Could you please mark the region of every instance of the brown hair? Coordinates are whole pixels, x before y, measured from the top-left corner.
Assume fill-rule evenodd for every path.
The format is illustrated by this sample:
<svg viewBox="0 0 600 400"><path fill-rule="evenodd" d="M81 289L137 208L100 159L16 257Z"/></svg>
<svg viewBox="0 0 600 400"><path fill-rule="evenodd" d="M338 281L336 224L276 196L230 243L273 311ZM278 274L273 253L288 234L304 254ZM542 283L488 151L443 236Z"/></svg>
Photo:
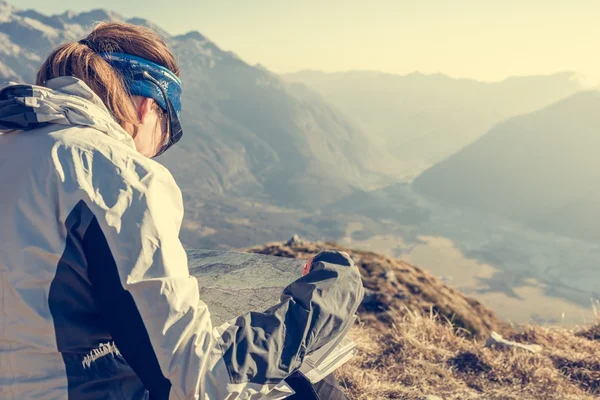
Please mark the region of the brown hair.
<svg viewBox="0 0 600 400"><path fill-rule="evenodd" d="M48 80L61 76L74 76L85 82L100 98L119 123L130 123L134 125L138 123L137 114L130 95L125 86L122 76L105 60L98 54L102 52L121 52L144 58L167 68L179 76L180 70L173 55L166 44L157 33L148 28L127 23L117 22L103 22L98 24L86 38L79 42L74 42L61 45L53 51L42 65L37 75L36 84L44 86Z"/></svg>

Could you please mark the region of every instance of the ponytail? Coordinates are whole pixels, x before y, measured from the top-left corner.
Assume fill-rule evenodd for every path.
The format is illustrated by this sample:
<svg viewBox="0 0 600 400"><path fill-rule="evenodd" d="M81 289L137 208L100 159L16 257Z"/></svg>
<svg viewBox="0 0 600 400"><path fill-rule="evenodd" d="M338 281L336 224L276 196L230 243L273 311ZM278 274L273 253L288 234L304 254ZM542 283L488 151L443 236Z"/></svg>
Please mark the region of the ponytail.
<svg viewBox="0 0 600 400"><path fill-rule="evenodd" d="M107 22L98 24L92 32L84 39L78 42L67 43L56 48L48 57L42 65L37 75L36 85L44 86L48 80L62 76L73 76L80 79L89 86L91 90L97 94L111 113L120 124L129 123L134 125L138 123L137 113L123 78L99 53L104 52L118 52L130 54L150 60L169 69L179 77L180 71L172 54L163 40L151 29L131 24L118 22Z"/></svg>

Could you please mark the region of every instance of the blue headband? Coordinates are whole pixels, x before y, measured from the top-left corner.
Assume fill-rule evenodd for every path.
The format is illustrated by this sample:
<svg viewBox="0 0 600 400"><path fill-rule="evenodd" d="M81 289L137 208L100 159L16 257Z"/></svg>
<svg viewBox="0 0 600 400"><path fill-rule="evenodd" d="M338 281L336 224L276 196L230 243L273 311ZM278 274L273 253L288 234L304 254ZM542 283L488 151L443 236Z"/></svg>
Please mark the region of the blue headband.
<svg viewBox="0 0 600 400"><path fill-rule="evenodd" d="M167 106L166 99L164 99L161 91L157 88L155 84L148 80L137 78L145 71L157 80L165 91L178 117L181 111L181 80L170 70L162 66L148 60L132 55L120 53L101 53L100 55L116 69L122 74L125 79L130 94L154 99L158 103L160 107L166 110Z"/></svg>

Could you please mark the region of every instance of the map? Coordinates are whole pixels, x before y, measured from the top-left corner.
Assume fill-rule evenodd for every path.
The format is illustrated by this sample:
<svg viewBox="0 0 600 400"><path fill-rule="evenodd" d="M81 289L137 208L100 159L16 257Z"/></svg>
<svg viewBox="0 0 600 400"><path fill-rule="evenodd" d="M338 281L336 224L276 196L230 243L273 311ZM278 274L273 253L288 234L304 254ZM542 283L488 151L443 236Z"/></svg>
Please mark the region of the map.
<svg viewBox="0 0 600 400"><path fill-rule="evenodd" d="M291 283L301 277L303 264L307 261L303 260L264 255L259 254L212 250L187 250L190 273L198 279L200 299L208 305L213 325L217 326L240 315L252 311L261 312L274 305L278 304L283 289Z"/></svg>

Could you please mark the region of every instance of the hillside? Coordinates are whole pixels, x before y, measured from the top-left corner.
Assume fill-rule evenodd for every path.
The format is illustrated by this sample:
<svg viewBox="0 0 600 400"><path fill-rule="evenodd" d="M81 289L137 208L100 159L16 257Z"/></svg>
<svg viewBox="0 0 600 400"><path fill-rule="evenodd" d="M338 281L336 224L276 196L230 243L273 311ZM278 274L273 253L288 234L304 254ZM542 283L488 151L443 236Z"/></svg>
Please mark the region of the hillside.
<svg viewBox="0 0 600 400"><path fill-rule="evenodd" d="M579 330L533 327L511 328L504 324L482 305L447 286L426 272L409 264L373 253L344 248L332 243L311 243L297 240L286 243L274 243L250 249L254 252L290 257L305 258L325 248L337 248L349 253L360 268L367 291L364 303L360 310L360 322L351 333L358 346L359 354L338 372L338 378L352 399L392 399L423 400L428 395L440 396L444 399L527 400L592 399L600 397L600 325ZM482 339L488 335L491 328L497 330L513 341L541 345L544 350L535 354L516 349L485 348Z"/></svg>
<svg viewBox="0 0 600 400"><path fill-rule="evenodd" d="M280 80L278 76L259 67L250 66L232 54L225 52L197 32L171 38L183 71L185 108L183 119L187 137L177 151L166 154L163 161L189 190L253 197L288 207L319 207L352 192L355 187L367 187L389 181L391 173L385 171L385 154L370 143L365 134L316 94L306 90L301 92Z"/></svg>
<svg viewBox="0 0 600 400"><path fill-rule="evenodd" d="M362 273L367 300L362 307L363 311L375 316L388 323L388 311L400 309L404 306L426 313L438 314L453 322L454 326L467 336L484 337L492 331L504 331L509 327L500 321L494 314L480 303L447 286L434 276L419 268L399 260L373 253L345 248L333 243L314 243L301 241L287 244L277 243L249 249L250 252L296 258L308 258L324 248L337 248L347 252L355 261Z"/></svg>
<svg viewBox="0 0 600 400"><path fill-rule="evenodd" d="M600 239L600 228L594 222L600 214L600 187L597 183L600 178L600 161L596 150L600 144L600 115L597 111L600 106L600 92L591 91L580 93L537 112L510 119L497 126L472 145L426 171L412 183L419 192L433 197L443 203L451 203L466 207L472 207L494 214L505 216L543 230L596 242Z"/></svg>
<svg viewBox="0 0 600 400"><path fill-rule="evenodd" d="M284 75L284 79L293 82L301 82L317 90L330 102L340 109L362 128L392 152L401 164L398 172L408 178L412 178L426 168L440 161L473 142L496 124L510 117L535 111L573 94L581 89L575 74L566 72L545 76L512 77L500 82L482 82L466 79L455 79L442 74L427 75L415 72L407 75L396 75L373 72L354 71L341 73L326 73L315 71L303 71Z"/></svg>

